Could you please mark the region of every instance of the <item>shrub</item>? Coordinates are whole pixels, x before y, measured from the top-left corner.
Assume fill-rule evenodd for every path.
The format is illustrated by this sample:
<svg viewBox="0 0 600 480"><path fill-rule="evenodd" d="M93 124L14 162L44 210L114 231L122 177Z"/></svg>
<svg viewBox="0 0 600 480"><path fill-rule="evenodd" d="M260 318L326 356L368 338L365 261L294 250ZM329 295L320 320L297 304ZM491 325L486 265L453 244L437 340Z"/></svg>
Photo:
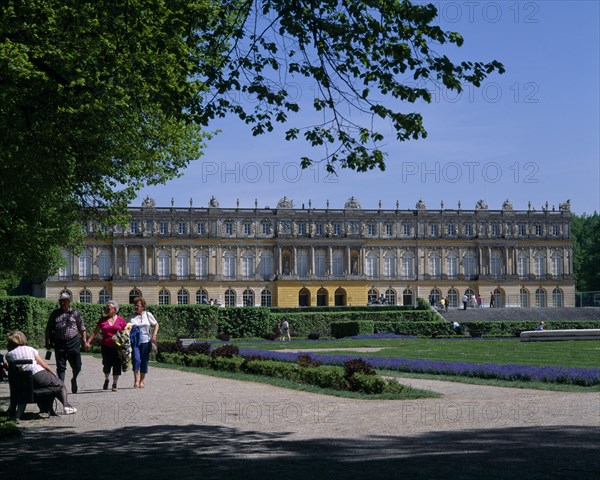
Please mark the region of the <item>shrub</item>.
<svg viewBox="0 0 600 480"><path fill-rule="evenodd" d="M230 341L230 335L227 333L220 333L215 337L218 339L222 341L226 342Z"/></svg>
<svg viewBox="0 0 600 480"><path fill-rule="evenodd" d="M231 357L239 355L239 349L237 345L230 344L226 344L219 347L215 349L211 352L212 357Z"/></svg>
<svg viewBox="0 0 600 480"><path fill-rule="evenodd" d="M377 375L372 365L361 358L355 358L344 362L344 376L348 381L357 373L361 373L365 375Z"/></svg>
<svg viewBox="0 0 600 480"><path fill-rule="evenodd" d="M233 372L239 372L244 359L239 356L216 356L212 357L210 366L216 370L228 371Z"/></svg>
<svg viewBox="0 0 600 480"><path fill-rule="evenodd" d="M186 365L192 367L207 368L211 368L212 363L212 357L206 354L197 354L191 355L186 356Z"/></svg>
<svg viewBox="0 0 600 480"><path fill-rule="evenodd" d="M277 337L276 333L272 332L267 332L269 333L263 333L261 336L261 338L266 339L264 340L274 341Z"/></svg>
<svg viewBox="0 0 600 480"><path fill-rule="evenodd" d="M210 355L211 350L211 346L209 343L205 342L203 343L193 343L188 346L186 350L186 353L193 355L197 354Z"/></svg>
<svg viewBox="0 0 600 480"><path fill-rule="evenodd" d="M309 333L308 335L308 339L311 340L318 340L320 338L320 334L318 333Z"/></svg>
<svg viewBox="0 0 600 480"><path fill-rule="evenodd" d="M167 341L158 341L157 344L158 354L165 353L173 353L180 352L181 350L181 343L179 342Z"/></svg>
<svg viewBox="0 0 600 480"><path fill-rule="evenodd" d="M332 336L336 338L340 338L354 336L364 334L374 334L374 321L351 321L349 322L335 322L331 324L331 332Z"/></svg>
<svg viewBox="0 0 600 480"><path fill-rule="evenodd" d="M295 379L297 375L295 373L298 369L297 365L289 363L270 360L263 361L257 360L246 362L241 364L242 371L252 374L287 379Z"/></svg>
<svg viewBox="0 0 600 480"><path fill-rule="evenodd" d="M302 354L297 356L297 364L302 367L319 367L322 363L318 360L313 359L310 355L306 354Z"/></svg>
<svg viewBox="0 0 600 480"><path fill-rule="evenodd" d="M327 388L337 390L344 390L348 389L348 384L344 377L343 369L337 366L324 366L317 368L300 368L298 371L298 380L302 382L323 388Z"/></svg>
<svg viewBox="0 0 600 480"><path fill-rule="evenodd" d="M350 378L346 378L351 390L356 392L360 392L368 394L378 394L383 393L386 387L386 382L383 378L376 375L363 373L356 371Z"/></svg>

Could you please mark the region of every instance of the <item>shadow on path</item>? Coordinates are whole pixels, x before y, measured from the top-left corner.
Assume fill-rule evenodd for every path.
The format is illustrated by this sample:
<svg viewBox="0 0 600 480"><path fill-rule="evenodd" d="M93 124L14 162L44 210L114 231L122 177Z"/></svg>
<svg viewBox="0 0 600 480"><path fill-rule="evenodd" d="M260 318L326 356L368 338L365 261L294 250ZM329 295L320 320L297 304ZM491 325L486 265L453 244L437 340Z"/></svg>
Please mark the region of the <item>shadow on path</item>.
<svg viewBox="0 0 600 480"><path fill-rule="evenodd" d="M133 426L110 430L93 430L83 434L74 434L69 427L41 427L25 431L22 438L8 440L2 445L0 469L20 479L81 478L86 480L116 478L233 479L275 478L279 480L316 478L389 479L399 478L452 479L482 478L489 479L561 479L592 478L600 469L598 450L600 431L594 427L537 427L431 432L414 436L370 436L357 439L329 439L324 428L322 439L292 440L287 432L271 433L244 431L225 426L197 425L165 426Z"/></svg>

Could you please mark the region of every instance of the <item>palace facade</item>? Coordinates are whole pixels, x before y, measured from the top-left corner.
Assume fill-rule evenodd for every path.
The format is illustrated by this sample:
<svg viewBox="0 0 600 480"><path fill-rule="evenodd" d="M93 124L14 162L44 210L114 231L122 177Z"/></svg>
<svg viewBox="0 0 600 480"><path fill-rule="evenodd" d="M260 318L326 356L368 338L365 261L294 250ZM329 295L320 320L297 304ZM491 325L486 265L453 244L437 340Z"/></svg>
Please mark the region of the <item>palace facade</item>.
<svg viewBox="0 0 600 480"><path fill-rule="evenodd" d="M127 226L106 227L90 222L84 226L88 234L83 251L78 255L65 254L68 265L41 285L40 296L55 300L63 290L71 292L74 301L103 303L110 299L126 304L139 294L151 304L177 304L204 303L212 299L226 306L278 306L285 307L363 305L382 297L392 305L414 305L418 296L435 300L448 296L450 307L459 307L463 295L482 295L485 307L493 296L496 307L572 307L575 303L569 202L551 208L515 210L508 200L497 210L490 210L482 200L472 209L428 209L420 200L412 210L390 209L363 209L354 197L350 198L343 209L294 207L293 202L285 197L273 208L238 208L222 208L213 196L207 208L190 208L157 207L152 199L146 198L141 207L128 209L132 219Z"/></svg>

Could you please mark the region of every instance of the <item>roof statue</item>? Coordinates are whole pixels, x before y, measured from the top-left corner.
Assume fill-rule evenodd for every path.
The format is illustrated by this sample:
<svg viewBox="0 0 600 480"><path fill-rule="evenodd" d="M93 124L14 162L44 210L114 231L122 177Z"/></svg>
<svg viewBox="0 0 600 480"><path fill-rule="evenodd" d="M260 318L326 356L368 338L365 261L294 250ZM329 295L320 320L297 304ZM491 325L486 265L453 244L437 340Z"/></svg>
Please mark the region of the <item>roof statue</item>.
<svg viewBox="0 0 600 480"><path fill-rule="evenodd" d="M511 202L507 199L506 199L503 204L502 206L502 210L513 210L513 206Z"/></svg>
<svg viewBox="0 0 600 480"><path fill-rule="evenodd" d="M570 198L567 201L563 203L559 203L559 210L562 212L570 212L571 210Z"/></svg>
<svg viewBox="0 0 600 480"><path fill-rule="evenodd" d="M482 199L480 199L476 204L476 210L487 210L488 208L488 206L486 202Z"/></svg>
<svg viewBox="0 0 600 480"><path fill-rule="evenodd" d="M285 196L281 199L280 199L277 205L277 208L281 208L285 209L289 208L290 209L294 208L293 201L293 200L287 198L287 196Z"/></svg>
<svg viewBox="0 0 600 480"><path fill-rule="evenodd" d="M215 196L213 194L210 199L208 205L210 207L214 208L218 208L219 206L219 202Z"/></svg>
<svg viewBox="0 0 600 480"><path fill-rule="evenodd" d="M360 204L354 196L352 196L346 201L345 205L345 209L360 209L362 208Z"/></svg>
<svg viewBox="0 0 600 480"><path fill-rule="evenodd" d="M419 200L416 205L416 209L421 210L427 209L426 208L426 206L422 199L419 199Z"/></svg>
<svg viewBox="0 0 600 480"><path fill-rule="evenodd" d="M155 208L156 204L155 200L148 196L146 196L146 197L142 202L142 207L147 208Z"/></svg>

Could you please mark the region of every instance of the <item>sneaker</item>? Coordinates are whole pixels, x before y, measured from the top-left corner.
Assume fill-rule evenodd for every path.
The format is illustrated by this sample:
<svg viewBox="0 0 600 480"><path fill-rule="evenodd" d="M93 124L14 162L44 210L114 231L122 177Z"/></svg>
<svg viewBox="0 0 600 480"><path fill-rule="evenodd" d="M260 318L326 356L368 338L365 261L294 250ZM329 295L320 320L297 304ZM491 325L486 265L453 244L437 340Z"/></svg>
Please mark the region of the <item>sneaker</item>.
<svg viewBox="0 0 600 480"><path fill-rule="evenodd" d="M72 378L71 383L71 389L73 394L76 394L78 389L77 381L76 378Z"/></svg>
<svg viewBox="0 0 600 480"><path fill-rule="evenodd" d="M75 414L77 411L78 410L74 407L68 406L70 407L64 407L64 413L67 415Z"/></svg>
<svg viewBox="0 0 600 480"><path fill-rule="evenodd" d="M112 387L112 391L115 392L117 391L117 384L113 384Z"/></svg>
<svg viewBox="0 0 600 480"><path fill-rule="evenodd" d="M105 379L103 386L103 390L107 390L108 388L109 382L108 378L106 381Z"/></svg>

